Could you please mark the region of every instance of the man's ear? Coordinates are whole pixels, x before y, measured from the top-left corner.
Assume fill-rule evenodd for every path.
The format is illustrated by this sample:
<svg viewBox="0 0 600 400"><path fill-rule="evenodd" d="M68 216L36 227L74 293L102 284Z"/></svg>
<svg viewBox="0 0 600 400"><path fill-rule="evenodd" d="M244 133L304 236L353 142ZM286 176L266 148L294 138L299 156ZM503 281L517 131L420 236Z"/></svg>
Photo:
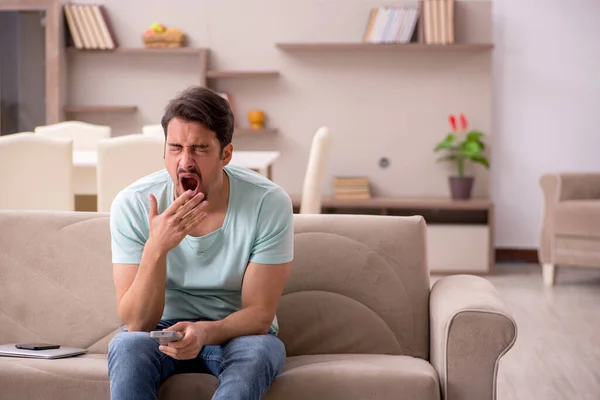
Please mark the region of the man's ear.
<svg viewBox="0 0 600 400"><path fill-rule="evenodd" d="M222 161L222 165L223 167L229 164L230 162L232 157L233 147L232 143L229 143L223 148L221 156Z"/></svg>

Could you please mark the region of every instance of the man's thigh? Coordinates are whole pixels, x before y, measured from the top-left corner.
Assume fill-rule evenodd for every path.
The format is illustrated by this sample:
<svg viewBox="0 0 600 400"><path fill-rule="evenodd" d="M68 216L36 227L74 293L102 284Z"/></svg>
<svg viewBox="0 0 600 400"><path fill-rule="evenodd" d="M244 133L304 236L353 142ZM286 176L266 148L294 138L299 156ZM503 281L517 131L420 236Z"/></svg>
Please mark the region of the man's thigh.
<svg viewBox="0 0 600 400"><path fill-rule="evenodd" d="M285 346L277 336L270 332L265 335L256 335L242 336L235 338L221 346L208 345L203 347L198 358L203 360L205 366L211 374L218 377L226 367L238 367L242 369L252 369L259 365L268 365L280 372L286 357Z"/></svg>

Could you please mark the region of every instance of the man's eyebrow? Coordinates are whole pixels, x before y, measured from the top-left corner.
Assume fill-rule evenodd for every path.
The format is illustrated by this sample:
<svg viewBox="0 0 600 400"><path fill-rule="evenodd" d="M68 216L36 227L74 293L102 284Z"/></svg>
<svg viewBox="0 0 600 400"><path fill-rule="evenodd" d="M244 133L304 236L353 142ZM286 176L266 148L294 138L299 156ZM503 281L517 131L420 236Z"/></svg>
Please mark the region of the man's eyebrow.
<svg viewBox="0 0 600 400"><path fill-rule="evenodd" d="M205 144L199 143L201 144L194 144L188 147L201 148L207 148L211 146L209 144ZM186 147L181 144L177 143L169 142L168 144L169 146L180 147Z"/></svg>

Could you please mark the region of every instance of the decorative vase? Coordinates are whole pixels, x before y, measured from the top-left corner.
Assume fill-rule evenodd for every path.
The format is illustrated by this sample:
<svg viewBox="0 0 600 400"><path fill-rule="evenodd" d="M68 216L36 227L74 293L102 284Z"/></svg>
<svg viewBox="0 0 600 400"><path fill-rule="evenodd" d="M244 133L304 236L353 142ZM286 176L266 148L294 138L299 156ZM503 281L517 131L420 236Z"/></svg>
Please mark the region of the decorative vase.
<svg viewBox="0 0 600 400"><path fill-rule="evenodd" d="M248 112L248 120L250 123L250 127L253 129L259 129L263 128L265 120L265 114L263 111L259 110L252 110Z"/></svg>
<svg viewBox="0 0 600 400"><path fill-rule="evenodd" d="M452 198L455 200L467 200L471 198L472 190L474 181L474 177L461 177L453 176L449 178L449 184Z"/></svg>

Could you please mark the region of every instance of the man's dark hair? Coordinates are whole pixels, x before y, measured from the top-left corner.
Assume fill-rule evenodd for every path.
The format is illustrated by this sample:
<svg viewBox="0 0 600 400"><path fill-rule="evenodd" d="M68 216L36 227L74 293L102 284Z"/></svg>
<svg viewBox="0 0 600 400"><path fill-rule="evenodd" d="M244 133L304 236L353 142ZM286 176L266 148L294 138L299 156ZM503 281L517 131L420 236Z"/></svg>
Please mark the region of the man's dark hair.
<svg viewBox="0 0 600 400"><path fill-rule="evenodd" d="M186 89L180 93L168 103L161 121L166 140L167 132L167 127L171 119L176 118L189 122L194 121L200 123L210 130L216 133L216 136L220 143L220 150L222 151L224 147L232 141L234 126L234 117L229 102L217 93L207 88L198 86L194 86Z"/></svg>

